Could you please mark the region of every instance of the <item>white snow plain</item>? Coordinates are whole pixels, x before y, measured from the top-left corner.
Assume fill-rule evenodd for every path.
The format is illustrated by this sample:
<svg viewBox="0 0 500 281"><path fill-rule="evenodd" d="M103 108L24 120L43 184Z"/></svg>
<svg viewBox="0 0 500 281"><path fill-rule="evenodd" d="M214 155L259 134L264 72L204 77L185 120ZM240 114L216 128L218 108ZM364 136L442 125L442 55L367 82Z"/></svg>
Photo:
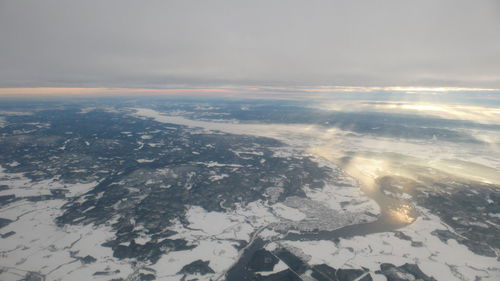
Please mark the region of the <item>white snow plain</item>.
<svg viewBox="0 0 500 281"><path fill-rule="evenodd" d="M38 201L20 200L0 207L0 217L12 220L12 222L1 229L0 234L4 234L14 232L14 234L0 239L0 280L22 280L28 271L36 272L45 275L47 281L56 280L107 280L120 277L124 278L133 273L133 269L128 261L121 261L113 257L112 249L100 245L115 235L109 226L77 225L60 227L55 224L55 218L63 213L61 208L67 201L58 199ZM2 195L12 194L18 197L42 195L54 187L65 188L71 191L70 195L81 194L96 184L62 184L54 180L34 182L20 174L9 174L0 168L0 184L8 185L9 189L2 191ZM82 263L79 258L85 258L88 254L98 260L89 264ZM95 272L103 272L103 275L94 275Z"/></svg>

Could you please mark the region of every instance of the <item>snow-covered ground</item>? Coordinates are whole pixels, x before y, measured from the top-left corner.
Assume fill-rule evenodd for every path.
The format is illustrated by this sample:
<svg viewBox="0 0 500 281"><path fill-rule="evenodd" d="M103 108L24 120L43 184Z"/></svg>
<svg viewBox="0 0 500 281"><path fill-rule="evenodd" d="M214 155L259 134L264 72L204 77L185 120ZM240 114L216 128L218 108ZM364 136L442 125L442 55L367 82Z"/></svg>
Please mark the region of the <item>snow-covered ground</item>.
<svg viewBox="0 0 500 281"><path fill-rule="evenodd" d="M115 236L109 226L77 225L58 227L55 223L54 219L62 213L61 207L68 201L57 199L39 201L19 200L0 207L0 217L12 220L12 222L0 230L0 234L12 233L11 235L0 239L0 280L22 280L28 271L37 272L46 276L46 280L107 280L111 278L126 277L134 271L128 261L121 261L113 257L112 249L100 246L102 243ZM44 194L50 194L50 188L66 188L73 195L80 194L95 186L95 183L89 184L62 184L54 180L34 182L20 174L9 174L0 169L0 185L5 184L10 188L2 191L1 195L13 194L17 197L32 196ZM80 260L89 255L98 261L86 264ZM103 275L94 275L95 272L103 272Z"/></svg>
<svg viewBox="0 0 500 281"><path fill-rule="evenodd" d="M172 239L181 238L186 240L197 247L190 250L171 252L163 255L157 263L151 267L157 271L157 280L179 280L183 275L178 273L184 266L194 261L201 259L209 262L209 265L216 273L202 276L188 276L202 280L209 280L220 275L232 266L240 254L236 247L241 240L249 242L252 238L252 234L258 230L272 223L278 222L279 218L275 217L269 210L269 207L260 201L256 201L244 206L238 206L235 210L228 212L208 212L202 208L197 206L191 206L188 210L186 216L189 225L184 226L178 221L170 228L178 233L168 238Z"/></svg>
<svg viewBox="0 0 500 281"><path fill-rule="evenodd" d="M8 189L0 191L0 196L10 195L14 195L17 197L25 197L47 195L51 194L51 189L62 189L66 191L66 197L74 197L85 193L97 185L97 182L70 184L61 183L57 178L48 179L40 181L34 182L27 178L21 173L6 173L4 168L0 166L0 185L6 185L10 188Z"/></svg>
<svg viewBox="0 0 500 281"><path fill-rule="evenodd" d="M197 245L194 249L184 251L172 252L163 255L157 263L150 267L156 270L159 280L179 280L183 275L178 273L183 266L200 259L207 261L215 273L202 276L187 276L204 280L220 276L234 264L242 253L235 248L239 241L251 242L256 236L266 239L278 239L284 235L274 231L272 228L282 224L287 227L295 223L299 224L308 220L308 216L297 208L288 207L286 202L272 204L259 200L243 206L239 204L235 209L224 212L209 212L198 206L191 206L186 213L186 219L190 224L182 225L178 220L170 229L178 233L168 238L173 239L181 238L186 240L192 245ZM331 225L337 221L341 224L336 227L345 226L346 222L352 222L348 219L343 220L342 217L348 215L357 216L350 212L338 213L339 218L330 218L336 221L327 221ZM318 195L322 190L318 190L315 194L322 199L327 198L326 202L333 200L329 194ZM312 204L326 205L322 200ZM326 186L323 191L329 190L332 186Z"/></svg>
<svg viewBox="0 0 500 281"><path fill-rule="evenodd" d="M391 263L398 266L408 263L417 264L427 275L432 276L438 280L456 281L475 281L479 277L483 280L500 280L500 266L496 258L483 256L475 254L466 247L457 243L456 240L451 239L446 242L441 241L437 236L430 234L437 229L454 231L450 227L443 223L437 216L430 214L426 209L419 208L421 215L414 223L398 230L412 240L399 238L394 232L379 233L345 239L341 239L338 244L331 241L279 241L280 245L300 249L304 254L302 258L312 264L326 264L335 268L357 268L366 267L372 272L372 276L375 276L374 272L380 269L380 263ZM385 277L378 275L379 280L385 280Z"/></svg>
<svg viewBox="0 0 500 281"><path fill-rule="evenodd" d="M276 155L283 157L294 155L298 151L305 151L316 157L316 161L322 165L331 165L335 168L334 162L352 151L359 152L394 153L411 157L423 165L454 175L490 183L499 183L498 174L492 171L500 169L500 151L484 145L454 143L437 140L418 140L396 139L355 134L332 128L324 128L308 125L257 124L211 122L192 120L179 116L166 116L157 111L149 109L136 109L134 116L141 118L152 118L157 121L237 134L245 134L275 138L289 145L283 148L276 149ZM485 280L500 280L500 266L496 259L475 254L466 247L453 240L443 242L431 232L440 229L454 230L437 217L426 210L419 208L420 217L411 224L401 229L412 241L400 238L393 232L379 233L339 240L339 244L329 241L281 241L280 243L301 249L312 264L325 263L335 268L356 268L367 267L373 272L380 269L380 264L386 262L397 266L407 263L416 263L426 274L434 276L437 280L476 280L477 276ZM304 189L309 199L328 204L331 209L352 212L368 211L378 215L380 208L357 188L344 188L340 186L327 186L321 190L311 190L305 185ZM347 174L355 178L362 186L369 187L377 177L390 173L392 163L387 158L365 157L356 155L346 169ZM298 208L292 210L284 204L271 207L273 214L283 220L299 221L306 215ZM276 238L276 232L266 229L260 235L267 238ZM472 164L478 173L472 174L462 167ZM489 138L489 132L482 130L481 138ZM385 280L384 276L371 274L378 280ZM342 208L340 202L355 202ZM457 165L456 160L464 162L463 166ZM344 177L346 181L353 180L349 177Z"/></svg>
<svg viewBox="0 0 500 281"><path fill-rule="evenodd" d="M279 216L286 219L294 221L300 221L306 218L306 215L297 209L289 207L281 203L277 203L272 206L274 212Z"/></svg>
<svg viewBox="0 0 500 281"><path fill-rule="evenodd" d="M469 176L466 171L454 171L446 168L450 165L446 165L440 160L455 159L500 170L500 150L497 144L500 135L495 131L463 129L462 131L491 145L455 143L437 139L425 140L418 140L395 138L357 134L332 127L323 127L307 124L257 124L253 123L217 122L202 121L189 119L178 115L174 116L165 115L156 110L144 108L135 108L134 116L140 118L151 118L159 122L182 125L195 128L238 134L242 134L274 138L283 141L295 149L299 149L307 151L314 155L330 159L343 157L346 152L360 152L365 151L381 153L395 153L423 159L430 165L461 176ZM487 176L482 180L500 184L499 176Z"/></svg>
<svg viewBox="0 0 500 281"><path fill-rule="evenodd" d="M337 139L346 135L348 133L332 128L326 129L311 125L261 124L227 123L191 120L180 116L170 116L164 115L155 110L143 108L135 108L135 113L132 115L139 118L151 118L162 123L183 125L195 128L201 128L211 131L220 131L230 133L251 135L275 138L284 142L287 146L273 149L275 157L285 157L296 156L300 153L311 152L311 148L327 143L331 143L332 139ZM309 197L316 200L325 202L329 204L331 208L340 209L340 202L346 201L357 200L357 204L351 204L344 208L345 211L349 211L358 212L362 210L373 212L375 214L379 213L378 207L375 202L367 197L356 187L347 188L332 185L331 188L326 188L317 192L304 187ZM311 156L320 156L313 159L321 166L328 166L335 170L339 169L324 155L312 153ZM344 177L344 180L354 185L352 178Z"/></svg>
<svg viewBox="0 0 500 281"><path fill-rule="evenodd" d="M157 280L179 280L183 275L178 273L186 265L200 259L208 261L215 274L186 276L206 280L219 277L234 264L242 252L236 248L242 241L251 242L256 236L275 241L281 245L298 249L311 264L325 263L335 268L356 268L367 267L373 272L379 269L382 262L389 262L398 266L406 262L418 264L425 273L441 280L475 280L476 275L484 280L500 280L500 271L497 259L477 255L455 241L443 242L431 232L438 229L453 230L442 222L438 217L420 208L420 217L412 224L400 229L411 241L403 239L392 232L380 233L340 240L337 244L331 241L279 241L282 235L271 228L279 224L298 226L316 213L308 204L328 209L332 219L329 223L337 228L366 219L365 212L375 215L380 214L380 208L358 188L358 183L346 175L337 177L335 182L328 183L322 188L303 187L307 198L300 202L293 199L280 203L261 201L256 201L225 212L209 212L198 206L189 206L186 216L186 224L176 220L170 229L177 233L168 239L183 239L195 247L189 250L168 252L150 267L156 271ZM47 280L106 280L131 276L136 272L129 260L119 260L113 257L112 249L100 245L115 235L110 226L77 225L58 227L53 220L62 213L61 206L68 201L57 199L41 201L20 200L0 207L0 217L14 221L0 230L0 234L15 233L0 240L0 280L21 280L28 271L35 271L46 276ZM251 124L198 121L187 119L181 116L165 116L151 109L136 109L134 116L141 118L152 118L156 121L183 125L215 131L269 137L283 141L287 146L274 149L275 156L286 157L295 156L299 153L310 156L321 166L328 166L334 171L339 171L333 160L343 156L345 152L355 150L399 153L426 160L436 168L444 169L446 159L462 159L498 169L500 158L495 154L483 157L474 152L474 148L465 146L460 149L453 143L443 147L437 140L423 141L396 140L385 138L360 136L336 129L307 125ZM81 195L95 186L97 182L71 184L61 183L58 178L33 182L20 173L8 173L0 166L0 185L7 185L8 189L0 190L0 196L11 195L22 197L50 195L52 189L65 189L68 197ZM363 179L373 179L385 172L387 164L384 159L359 159L352 162L352 172L361 171L364 175L357 178L364 185ZM136 243L145 243L152 238L143 232ZM481 180L495 182L495 177L483 172ZM212 181L222 180L228 174L212 174ZM202 162L208 167L217 167L225 164L214 162ZM88 263L81 261L85 256L91 256L98 261ZM275 267L275 271L286 268L282 262ZM142 135L144 141L152 139L153 135ZM279 193L281 187L277 187L269 193ZM153 159L139 159L142 164ZM81 112L86 113L94 109L89 108ZM246 150L233 153L250 153ZM455 169L455 173L461 173L460 169ZM167 170L158 172L171 173ZM272 243L267 247L277 246ZM94 275L95 271L103 274ZM349 217L343 221L342 216Z"/></svg>

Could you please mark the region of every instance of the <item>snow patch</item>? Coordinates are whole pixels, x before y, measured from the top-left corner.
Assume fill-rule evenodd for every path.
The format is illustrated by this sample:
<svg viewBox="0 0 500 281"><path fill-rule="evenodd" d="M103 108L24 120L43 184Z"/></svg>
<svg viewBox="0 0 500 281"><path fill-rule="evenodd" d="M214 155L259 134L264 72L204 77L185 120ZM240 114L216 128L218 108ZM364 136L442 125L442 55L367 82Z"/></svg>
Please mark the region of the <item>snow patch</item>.
<svg viewBox="0 0 500 281"><path fill-rule="evenodd" d="M282 218L294 221L300 221L306 218L306 215L298 210L294 208L289 207L281 203L278 203L271 206L275 214Z"/></svg>

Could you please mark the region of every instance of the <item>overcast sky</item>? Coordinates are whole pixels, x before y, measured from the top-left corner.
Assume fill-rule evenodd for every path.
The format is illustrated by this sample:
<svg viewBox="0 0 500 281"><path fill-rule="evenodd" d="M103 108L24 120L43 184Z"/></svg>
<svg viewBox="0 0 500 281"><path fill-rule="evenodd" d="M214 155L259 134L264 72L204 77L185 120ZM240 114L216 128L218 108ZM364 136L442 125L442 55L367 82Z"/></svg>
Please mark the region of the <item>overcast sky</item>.
<svg viewBox="0 0 500 281"><path fill-rule="evenodd" d="M362 1L301 1L285 0L239 1L235 0L221 1L109 1L44 1L0 0L0 87L33 87L37 86L84 87L208 87L227 85L308 86L333 85L366 86L450 86L500 88L500 1L496 0Z"/></svg>

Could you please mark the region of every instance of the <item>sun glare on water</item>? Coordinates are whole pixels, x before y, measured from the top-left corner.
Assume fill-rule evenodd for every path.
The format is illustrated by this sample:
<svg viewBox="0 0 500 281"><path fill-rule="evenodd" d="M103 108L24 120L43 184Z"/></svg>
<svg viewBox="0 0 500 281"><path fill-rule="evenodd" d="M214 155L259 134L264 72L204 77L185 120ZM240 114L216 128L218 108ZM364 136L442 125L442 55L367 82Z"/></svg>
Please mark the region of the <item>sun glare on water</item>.
<svg viewBox="0 0 500 281"><path fill-rule="evenodd" d="M398 224L409 224L415 221L417 219L416 218L413 213L412 208L411 206L407 204L403 204L391 209L387 212L392 222Z"/></svg>

